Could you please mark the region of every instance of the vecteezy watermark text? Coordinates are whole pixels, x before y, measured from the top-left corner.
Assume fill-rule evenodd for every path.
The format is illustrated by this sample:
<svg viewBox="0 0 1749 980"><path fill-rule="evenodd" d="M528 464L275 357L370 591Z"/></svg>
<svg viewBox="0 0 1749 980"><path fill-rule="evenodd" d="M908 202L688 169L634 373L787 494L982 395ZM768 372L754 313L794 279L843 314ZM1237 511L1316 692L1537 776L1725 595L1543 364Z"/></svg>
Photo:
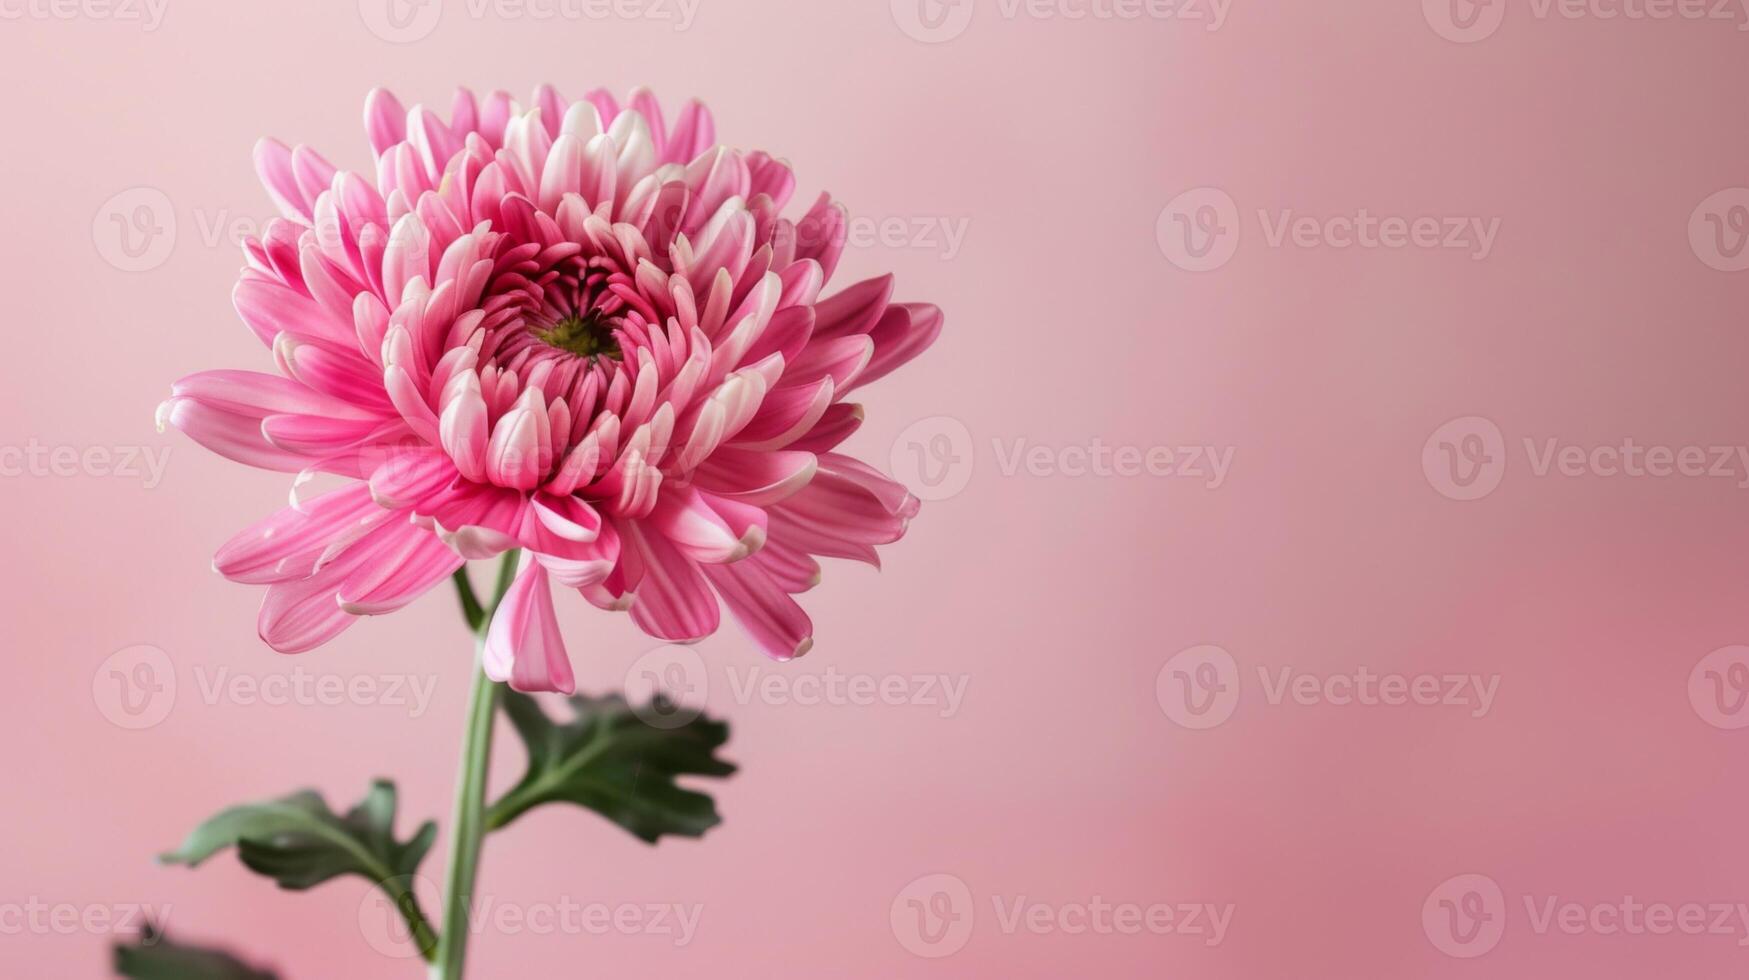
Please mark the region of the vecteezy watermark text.
<svg viewBox="0 0 1749 980"><path fill-rule="evenodd" d="M1647 443L1631 437L1604 443L1576 443L1553 436L1525 436L1519 443L1528 472L1535 478L1593 479L1687 479L1729 481L1735 488L1749 490L1749 445ZM1499 427L1487 418L1472 416L1452 420L1436 429L1422 448L1423 475L1440 494L1454 500L1469 501L1486 497L1500 486L1508 469L1510 446Z"/></svg>
<svg viewBox="0 0 1749 980"><path fill-rule="evenodd" d="M8 480L29 478L66 479L82 478L136 480L149 490L160 486L174 447L47 445L33 438L23 445L0 445L0 479Z"/></svg>
<svg viewBox="0 0 1749 980"><path fill-rule="evenodd" d="M1478 720L1490 713L1502 680L1499 674L1381 672L1364 665L1349 670L1316 672L1302 671L1290 665L1275 667L1260 664L1256 669L1257 683L1267 705L1391 708L1418 707L1459 709ZM1243 696L1243 677L1236 658L1219 646L1203 645L1183 650L1166 661L1156 677L1156 696L1163 713L1182 727L1198 730L1216 728L1231 719Z"/></svg>
<svg viewBox="0 0 1749 980"><path fill-rule="evenodd" d="M1631 894L1597 900L1577 900L1546 892L1520 894L1525 924L1535 936L1560 935L1725 937L1734 940L1737 947L1749 947L1749 902L1647 900ZM1446 955L1461 959L1476 958L1494 950L1506 933L1513 904L1497 881L1483 874L1462 874L1446 880L1434 888L1423 905L1423 929L1430 943Z"/></svg>
<svg viewBox="0 0 1749 980"><path fill-rule="evenodd" d="M680 949L689 946L697 936L704 909L702 903L584 901L568 895L543 901L508 900L487 893L474 898L467 907L467 928L469 935L596 937L610 936L651 937ZM382 890L372 889L362 897L358 911L358 925L367 943L381 955L406 960L419 955L418 948L399 908ZM427 876L419 875L403 880L409 893L424 907L437 907L439 890Z"/></svg>
<svg viewBox="0 0 1749 980"><path fill-rule="evenodd" d="M40 936L109 935L144 936L147 923L163 926L174 907L169 904L47 902L33 896L23 902L0 903L0 936Z"/></svg>
<svg viewBox="0 0 1749 980"><path fill-rule="evenodd" d="M1201 484L1207 490L1218 490L1227 481L1236 451L1234 446L1157 444L1153 445L1112 444L1097 436L1083 442L1046 444L1021 436L990 439L989 446L997 471L1003 478L1076 479L1179 479ZM977 445L969 429L957 419L940 416L918 421L905 429L895 441L889 459L892 475L924 501L940 501L956 496L968 486L977 467Z"/></svg>
<svg viewBox="0 0 1749 980"><path fill-rule="evenodd" d="M1502 223L1499 217L1468 215L1384 215L1366 207L1333 214L1306 214L1294 208L1257 209L1254 215L1265 245L1271 249L1451 252L1477 262L1487 260L1495 249ZM1236 255L1243 237L1243 216L1235 199L1217 187L1201 187L1180 194L1163 208L1156 223L1157 246L1172 264L1189 272L1209 272L1225 266Z"/></svg>
<svg viewBox="0 0 1749 980"><path fill-rule="evenodd" d="M970 27L980 6L992 7L1004 21L1030 20L1044 22L1183 22L1211 32L1219 30L1227 21L1234 0L994 0L993 4L988 0L889 0L894 22L904 34L923 43L938 44L958 38Z"/></svg>
<svg viewBox="0 0 1749 980"><path fill-rule="evenodd" d="M140 23L144 32L153 32L162 25L169 0L0 0L0 20L9 21L65 21L80 20Z"/></svg>
<svg viewBox="0 0 1749 980"><path fill-rule="evenodd" d="M889 674L845 673L830 665L820 674L787 672L756 666L743 668L731 664L727 669L732 697L737 704L746 705L755 702L775 706L899 707L918 706L934 708L942 719L955 717L964 702L969 676L940 674Z"/></svg>
<svg viewBox="0 0 1749 980"><path fill-rule="evenodd" d="M702 0L458 0L358 0L360 16L369 31L381 39L396 44L416 43L432 34L442 21L446 6L459 10L468 18L477 22L490 18L507 21L566 22L642 21L662 24L679 33L693 27Z"/></svg>
<svg viewBox="0 0 1749 980"><path fill-rule="evenodd" d="M1478 43L1494 35L1504 24L1510 12L1514 17L1526 12L1536 21L1617 21L1631 23L1685 21L1735 24L1737 31L1749 30L1749 0L1423 0L1423 11L1429 26L1444 39L1462 44Z"/></svg>
<svg viewBox="0 0 1749 980"><path fill-rule="evenodd" d="M385 708L406 713L409 718L421 718L431 706L439 675L377 674L350 675L312 671L300 664L285 671L250 673L198 665L193 668L194 691L200 702L208 707L224 704L254 708L309 708L340 707ZM179 683L177 668L165 650L149 645L136 645L117 651L105 659L92 675L92 698L101 715L120 728L135 730L154 727L168 718L187 686Z"/></svg>
<svg viewBox="0 0 1749 980"><path fill-rule="evenodd" d="M823 671L738 665L729 657L712 658L713 662L726 663L729 696L739 705L759 704L779 708L863 708L924 709L943 719L956 717L966 702L969 674L895 673L861 673L840 671L835 665L827 665ZM627 701L647 724L664 728L680 727L700 715L713 683L706 657L695 647L670 644L651 650L639 657L626 672L624 691Z"/></svg>
<svg viewBox="0 0 1749 980"><path fill-rule="evenodd" d="M1231 903L1152 901L1112 901L1099 894L1062 901L1047 901L1022 894L998 895L989 896L997 929L1005 935L1120 936L1154 935L1187 938L1211 947L1223 944L1231 925L1236 907ZM970 941L978 919L973 893L964 880L952 874L936 873L914 879L897 892L889 908L889 924L901 947L921 958L942 958L958 952Z"/></svg>

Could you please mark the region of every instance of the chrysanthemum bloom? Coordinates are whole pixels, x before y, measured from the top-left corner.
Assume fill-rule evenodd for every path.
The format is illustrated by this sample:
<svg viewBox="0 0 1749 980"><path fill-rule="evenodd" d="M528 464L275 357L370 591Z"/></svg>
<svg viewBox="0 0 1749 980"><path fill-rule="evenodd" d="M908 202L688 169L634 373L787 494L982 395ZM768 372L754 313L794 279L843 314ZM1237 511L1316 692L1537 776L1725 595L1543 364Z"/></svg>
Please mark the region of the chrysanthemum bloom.
<svg viewBox="0 0 1749 980"><path fill-rule="evenodd" d="M901 486L835 449L860 425L861 411L846 396L916 356L938 336L943 318L934 306L892 303L890 276L861 282L821 299L844 245L844 210L825 196L798 222L780 216L796 185L789 167L767 155L716 147L711 115L694 102L669 126L654 98L639 91L625 108L601 91L573 103L544 86L525 110L505 95L458 94L449 121L377 90L365 102L366 130L377 157L377 180L337 170L311 150L264 140L254 152L259 174L283 215L245 245L247 264L233 298L243 320L272 351L279 374L209 371L179 381L159 417L217 453L260 468L355 481L282 510L223 545L214 564L230 580L267 586L259 632L274 649L297 653L327 642L361 617L400 609L472 560L525 548L528 559L493 623L484 655L488 674L523 690L572 690L572 673L554 617L552 587L572 588L601 609L627 610L644 632L667 641L698 640L719 627L719 599L768 655L787 660L812 646L812 623L793 598L818 582L818 555L876 562L875 547L901 537L918 504Z"/></svg>

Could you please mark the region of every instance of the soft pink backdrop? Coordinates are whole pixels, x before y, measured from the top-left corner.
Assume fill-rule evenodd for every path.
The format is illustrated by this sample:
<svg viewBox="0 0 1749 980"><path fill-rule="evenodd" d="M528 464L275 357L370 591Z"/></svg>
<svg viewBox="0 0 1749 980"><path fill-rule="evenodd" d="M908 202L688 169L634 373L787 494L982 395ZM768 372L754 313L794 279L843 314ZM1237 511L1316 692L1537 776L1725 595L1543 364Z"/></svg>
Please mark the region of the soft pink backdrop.
<svg viewBox="0 0 1749 980"><path fill-rule="evenodd" d="M810 598L820 645L789 674L946 675L966 692L955 714L927 704L801 706L735 695L758 657L731 628L705 645L711 711L730 718L740 775L716 791L727 823L704 840L648 848L584 811L545 809L488 843L482 891L500 902L700 905L697 936L480 934L474 976L1517 977L1741 977L1749 922L1721 935L1538 932L1525 903L1749 903L1745 732L1710 725L1688 682L1702 656L1749 639L1743 465L1732 479L1536 474L1523 444L1735 446L1749 442L1749 276L1710 268L1687 234L1697 204L1749 180L1749 38L1735 22L1546 16L1515 2L1494 34L1471 44L1441 36L1438 0L1233 0L1224 22L1005 17L1001 0L977 0L963 34L924 44L908 1L700 0L693 23L475 15L454 0L426 38L386 42L374 0L316 5L169 0L155 29L112 8L0 5L7 356L0 360L0 445L171 449L163 480L26 467L0 478L7 523L0 614L12 654L0 697L6 843L0 847L0 974L106 976L105 929L9 928L32 901L86 909L166 903L179 939L230 941L291 978L419 976L417 965L378 954L362 881L282 894L225 855L195 872L150 860L219 807L312 784L349 806L376 774L403 786L402 830L448 813L470 649L446 592L292 661L254 639L256 592L208 571L213 547L284 500L284 479L239 468L150 423L172 379L201 368L270 365L229 307L235 235L270 217L247 156L259 134L315 145L342 167L367 165L359 105L372 85L445 106L452 89L653 85L664 98L706 97L727 143L771 150L798 167L804 200L827 186L858 215L937 229L932 241L853 246L839 281L895 270L901 297L942 304L949 328L933 352L871 391L857 450L886 469L911 457L901 433L972 437L960 494L928 504L881 573L842 564ZM1257 210L1500 219L1492 252L1272 246ZM1492 707L1271 703L1256 671L1498 676ZM1225 939L1004 930L997 909L1037 903L1232 904ZM1213 446L1234 451L1227 479L1005 474L1001 452L1028 445ZM436 681L428 712L377 703L271 706L201 692L220 669L255 680L293 672ZM1488 875L1504 893L1504 938L1476 960L1447 956L1423 922L1423 902L1458 874ZM1448 420L1475 416L1499 426L1509 462L1499 488L1474 502L1449 499L1422 448ZM1167 203L1198 187L1236 202L1238 251L1216 271L1185 272L1156 236ZM166 651L179 683L165 719L139 731L111 724L106 658L140 643ZM1170 657L1208 643L1231 654L1243 694L1225 724L1196 731L1174 720ZM937 873L965 883L973 926L962 949L932 960L889 910L913 880ZM612 690L651 642L577 600L560 609L584 686ZM175 217L174 249L147 271L118 269L112 197L140 186ZM515 747L500 746L500 780L521 766Z"/></svg>

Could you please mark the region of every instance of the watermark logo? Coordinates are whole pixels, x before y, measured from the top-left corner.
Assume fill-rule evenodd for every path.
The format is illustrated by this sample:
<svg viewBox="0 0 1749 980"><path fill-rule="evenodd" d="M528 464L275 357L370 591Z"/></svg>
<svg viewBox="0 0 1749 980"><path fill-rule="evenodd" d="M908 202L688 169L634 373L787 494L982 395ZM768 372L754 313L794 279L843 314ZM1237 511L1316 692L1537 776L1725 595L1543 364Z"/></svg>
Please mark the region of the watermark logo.
<svg viewBox="0 0 1749 980"><path fill-rule="evenodd" d="M1184 192L1167 204L1157 219L1156 234L1159 247L1173 265L1188 272L1209 272L1225 266L1236 254L1240 239L1240 218L1237 204L1231 196L1218 188L1203 187Z"/></svg>
<svg viewBox="0 0 1749 980"><path fill-rule="evenodd" d="M1749 727L1749 669L1749 646L1733 645L1713 651L1701 659L1690 673L1687 689L1690 702L1697 715L1708 724L1720 729L1733 730Z"/></svg>
<svg viewBox="0 0 1749 980"><path fill-rule="evenodd" d="M443 12L443 0L359 0L358 9L363 22L372 34L389 43L404 44L420 41L432 34L441 20Z"/></svg>
<svg viewBox="0 0 1749 980"><path fill-rule="evenodd" d="M1504 24L1507 0L1423 0L1423 9L1427 22L1437 34L1449 41L1466 44L1479 42L1492 36Z"/></svg>
<svg viewBox="0 0 1749 980"><path fill-rule="evenodd" d="M890 455L891 473L920 499L926 502L940 501L956 496L968 486L975 468L973 438L968 428L957 419L939 416L923 419L907 427L895 442Z"/></svg>
<svg viewBox="0 0 1749 980"><path fill-rule="evenodd" d="M1486 418L1473 416L1451 420L1436 430L1424 444L1422 455L1423 472L1430 485L1446 498L1459 501L1473 501L1487 496L1497 489L1505 474L1507 459L1504 437L1498 426Z"/></svg>
<svg viewBox="0 0 1749 980"><path fill-rule="evenodd" d="M366 889L358 908L358 923L361 934L369 946L380 955L395 959L410 959L423 954L408 922L417 918L423 909L442 908L440 891L435 882L423 875L400 876L384 882L380 888Z"/></svg>
<svg viewBox="0 0 1749 980"><path fill-rule="evenodd" d="M1227 651L1218 646L1204 645L1184 650L1168 660L1156 678L1156 696L1163 711L1173 721L1185 728L1199 730L1214 728L1226 722L1234 714L1240 698L1240 678L1238 663Z"/></svg>
<svg viewBox="0 0 1749 980"><path fill-rule="evenodd" d="M1494 949L1503 937L1506 921L1506 904L1504 895L1498 883L1484 874L1463 874L1447 879L1431 891L1423 906L1422 921L1425 934L1434 947L1449 956L1462 959L1479 957Z"/></svg>
<svg viewBox="0 0 1749 980"><path fill-rule="evenodd" d="M660 729L674 729L688 724L703 714L709 690L709 674L703 658L694 647L675 644L668 644L643 654L631 665L625 676L624 693L635 714L649 726Z"/></svg>
<svg viewBox="0 0 1749 980"><path fill-rule="evenodd" d="M964 33L971 23L975 12L973 0L891 0L891 10L894 21L903 33L920 42L936 44L952 40Z"/></svg>
<svg viewBox="0 0 1749 980"><path fill-rule="evenodd" d="M92 238L98 254L113 267L124 272L144 272L161 267L170 257L176 245L176 215L171 200L163 191L149 187L136 187L114 194L98 208L92 224Z"/></svg>
<svg viewBox="0 0 1749 980"><path fill-rule="evenodd" d="M1740 187L1723 190L1707 198L1692 212L1688 230L1690 243L1695 255L1704 263L1715 270L1734 273L1749 270L1749 189Z"/></svg>
<svg viewBox="0 0 1749 980"><path fill-rule="evenodd" d="M940 873L923 876L906 885L891 902L889 917L893 934L903 948L917 956L930 959L946 957L958 952L969 942L975 923L975 909L970 889L963 880L951 874Z"/></svg>
<svg viewBox="0 0 1749 980"><path fill-rule="evenodd" d="M99 712L112 723L123 729L138 730L154 727L166 719L174 707L177 695L177 681L173 663L166 652L151 645L134 645L113 653L100 664L92 677L92 695Z"/></svg>

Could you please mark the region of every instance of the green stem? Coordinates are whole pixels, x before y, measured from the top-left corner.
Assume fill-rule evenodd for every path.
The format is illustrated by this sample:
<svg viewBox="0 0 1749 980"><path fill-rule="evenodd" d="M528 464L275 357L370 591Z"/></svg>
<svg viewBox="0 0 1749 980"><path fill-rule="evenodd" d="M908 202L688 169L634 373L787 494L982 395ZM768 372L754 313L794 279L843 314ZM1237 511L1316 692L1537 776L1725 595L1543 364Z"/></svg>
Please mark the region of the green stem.
<svg viewBox="0 0 1749 980"><path fill-rule="evenodd" d="M481 845L486 828L484 805L495 714L499 698L499 685L486 677L481 661L491 621L516 575L520 552L512 551L505 554L490 607L481 607L462 569L456 579L463 610L476 635L476 655L452 825L444 901L443 927L430 973L431 980L462 980Z"/></svg>

